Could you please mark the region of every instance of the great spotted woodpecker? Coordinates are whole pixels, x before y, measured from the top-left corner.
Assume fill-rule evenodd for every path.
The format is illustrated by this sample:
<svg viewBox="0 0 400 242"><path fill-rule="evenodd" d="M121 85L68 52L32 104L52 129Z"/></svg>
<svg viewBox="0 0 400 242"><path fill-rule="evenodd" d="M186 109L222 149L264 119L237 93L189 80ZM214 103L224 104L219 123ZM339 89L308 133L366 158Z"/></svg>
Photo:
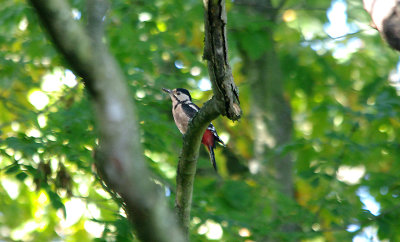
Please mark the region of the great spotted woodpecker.
<svg viewBox="0 0 400 242"><path fill-rule="evenodd" d="M162 90L170 95L172 102L172 113L176 124L181 133L185 134L187 130L190 121L200 109L197 105L192 102L191 96L188 90L182 88L178 88L171 90L163 88ZM225 146L225 145L218 135L216 130L212 123L210 123L203 135L202 139L202 143L206 146L209 152L210 156L210 160L216 172L217 170L217 166L215 160L214 150L217 142Z"/></svg>

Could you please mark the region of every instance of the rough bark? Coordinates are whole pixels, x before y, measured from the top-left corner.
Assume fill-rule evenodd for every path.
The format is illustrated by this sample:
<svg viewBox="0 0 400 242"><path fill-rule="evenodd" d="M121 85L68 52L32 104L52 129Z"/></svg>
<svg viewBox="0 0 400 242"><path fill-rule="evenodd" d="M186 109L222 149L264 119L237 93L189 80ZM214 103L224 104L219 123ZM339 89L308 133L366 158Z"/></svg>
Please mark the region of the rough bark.
<svg viewBox="0 0 400 242"><path fill-rule="evenodd" d="M208 62L208 68L214 95L212 99L205 103L199 112L193 119L184 138L182 150L178 165L177 178L177 192L175 205L180 223L184 230L185 235L188 239L190 220L190 214L194 179L196 171L196 167L202 135L210 122L221 114L226 116L232 120L238 120L241 114L241 110L239 104L238 90L233 80L231 68L229 64L227 54L228 50L226 34L226 17L225 2L222 0L204 0L205 18L205 40L204 57Z"/></svg>
<svg viewBox="0 0 400 242"><path fill-rule="evenodd" d="M149 181L149 173L142 154L142 150L133 102L128 88L121 71L115 60L109 53L107 49L101 42L102 34L102 21L106 2L102 0L97 1L93 0L88 2L89 6L88 30L87 32L72 18L70 6L63 0L30 0L44 26L49 33L54 43L76 74L82 77L86 87L91 95L91 101L95 110L99 133L99 146L96 153L96 164L106 184L121 196L127 208L128 217L132 222L139 238L143 241L185 241L175 219L174 214L169 211L164 198L155 184ZM97 4L103 4L103 6L93 6Z"/></svg>
<svg viewBox="0 0 400 242"><path fill-rule="evenodd" d="M190 216L192 198L194 179L196 172L196 168L202 136L209 123L219 115L219 112L214 98L204 104L197 115L193 119L189 126L188 130L183 139L183 145L178 165L177 174L177 184L175 206L179 221L183 229L185 235L188 239L189 234Z"/></svg>
<svg viewBox="0 0 400 242"><path fill-rule="evenodd" d="M239 91L234 82L231 69L228 58L228 50L226 30L227 18L224 0L203 0L205 12L204 16L205 26L205 45L203 58L207 61L210 78L216 100L223 108L220 109L220 113L225 116L234 121L239 119L241 114L239 95Z"/></svg>

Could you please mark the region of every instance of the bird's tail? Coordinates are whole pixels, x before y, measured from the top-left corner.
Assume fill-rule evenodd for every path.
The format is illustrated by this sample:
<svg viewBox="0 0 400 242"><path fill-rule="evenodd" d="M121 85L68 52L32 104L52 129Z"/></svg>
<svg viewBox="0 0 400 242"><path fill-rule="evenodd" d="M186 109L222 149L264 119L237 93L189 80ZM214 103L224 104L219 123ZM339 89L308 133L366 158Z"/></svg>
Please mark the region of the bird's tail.
<svg viewBox="0 0 400 242"><path fill-rule="evenodd" d="M217 167L215 159L214 150L215 149L211 146L206 147L208 148L210 156L210 160L213 166L215 171L217 171Z"/></svg>

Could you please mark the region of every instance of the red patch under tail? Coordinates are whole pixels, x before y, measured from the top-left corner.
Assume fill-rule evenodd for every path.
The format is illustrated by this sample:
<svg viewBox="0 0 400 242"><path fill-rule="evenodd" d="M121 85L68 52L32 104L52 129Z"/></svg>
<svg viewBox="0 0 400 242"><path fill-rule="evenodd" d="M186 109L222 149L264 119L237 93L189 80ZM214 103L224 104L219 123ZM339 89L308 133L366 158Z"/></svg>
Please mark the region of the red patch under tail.
<svg viewBox="0 0 400 242"><path fill-rule="evenodd" d="M202 142L207 148L209 152L210 156L210 160L215 170L216 171L217 171L217 167L216 165L214 152L215 144L215 139L213 133L209 130L207 129L204 133L202 138Z"/></svg>

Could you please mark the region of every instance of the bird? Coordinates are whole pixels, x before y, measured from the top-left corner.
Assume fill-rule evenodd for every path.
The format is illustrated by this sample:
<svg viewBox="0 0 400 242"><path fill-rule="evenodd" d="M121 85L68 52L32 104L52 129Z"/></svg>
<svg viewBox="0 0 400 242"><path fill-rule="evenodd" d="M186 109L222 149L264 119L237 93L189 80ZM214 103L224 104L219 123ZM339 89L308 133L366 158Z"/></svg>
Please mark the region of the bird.
<svg viewBox="0 0 400 242"><path fill-rule="evenodd" d="M164 88L161 89L165 92L168 93L172 101L172 112L174 119L175 123L179 130L183 135L187 133L188 126L191 120L196 114L200 109L197 105L193 103L189 91L183 88L177 88L172 90ZM225 146L224 142L221 139L212 123L210 123L204 133L202 138L202 142L205 146L209 152L211 164L213 165L215 171L217 171L217 167L215 159L214 149L216 148L216 143L220 143L221 145Z"/></svg>

